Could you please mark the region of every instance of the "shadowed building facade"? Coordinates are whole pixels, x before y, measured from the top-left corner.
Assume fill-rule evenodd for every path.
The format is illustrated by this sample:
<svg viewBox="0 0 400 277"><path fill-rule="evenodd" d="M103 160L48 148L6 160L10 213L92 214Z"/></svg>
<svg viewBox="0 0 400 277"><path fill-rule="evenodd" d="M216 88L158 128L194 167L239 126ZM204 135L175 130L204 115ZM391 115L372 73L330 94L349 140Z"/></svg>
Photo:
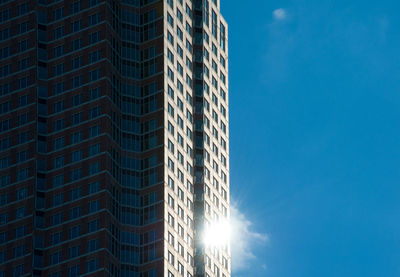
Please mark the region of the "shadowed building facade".
<svg viewBox="0 0 400 277"><path fill-rule="evenodd" d="M89 0L73 1L0 1L0 276L119 276L123 277L184 276L230 277L230 245L208 245L203 242L206 227L229 219L228 58L227 25L220 13L220 0L136 0L114 1Z"/></svg>

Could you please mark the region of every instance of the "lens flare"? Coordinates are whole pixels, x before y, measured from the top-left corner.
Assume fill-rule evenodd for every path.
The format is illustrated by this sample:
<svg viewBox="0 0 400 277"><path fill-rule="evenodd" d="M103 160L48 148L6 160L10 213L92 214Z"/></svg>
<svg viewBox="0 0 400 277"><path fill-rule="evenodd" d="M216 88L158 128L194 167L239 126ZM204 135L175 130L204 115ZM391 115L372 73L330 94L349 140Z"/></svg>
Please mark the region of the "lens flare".
<svg viewBox="0 0 400 277"><path fill-rule="evenodd" d="M216 222L209 225L205 228L204 233L204 237L203 237L205 245L208 247L216 247L225 246L229 245L230 241L231 233L231 227L228 221L223 221L225 222Z"/></svg>

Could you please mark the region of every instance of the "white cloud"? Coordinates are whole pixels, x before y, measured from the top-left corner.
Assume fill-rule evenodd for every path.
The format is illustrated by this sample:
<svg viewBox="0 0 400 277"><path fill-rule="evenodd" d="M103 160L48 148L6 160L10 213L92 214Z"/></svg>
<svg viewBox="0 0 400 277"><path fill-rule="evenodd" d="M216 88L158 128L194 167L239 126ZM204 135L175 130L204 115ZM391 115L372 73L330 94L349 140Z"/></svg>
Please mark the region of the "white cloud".
<svg viewBox="0 0 400 277"><path fill-rule="evenodd" d="M273 17L277 20L282 20L286 19L287 15L286 10L282 8L280 8L273 11Z"/></svg>
<svg viewBox="0 0 400 277"><path fill-rule="evenodd" d="M232 228L231 235L231 244L232 270L234 273L245 269L249 267L252 260L256 259L254 252L254 248L267 243L269 239L268 234L259 233L252 230L253 223L242 213L232 204L230 209L231 213L231 224Z"/></svg>

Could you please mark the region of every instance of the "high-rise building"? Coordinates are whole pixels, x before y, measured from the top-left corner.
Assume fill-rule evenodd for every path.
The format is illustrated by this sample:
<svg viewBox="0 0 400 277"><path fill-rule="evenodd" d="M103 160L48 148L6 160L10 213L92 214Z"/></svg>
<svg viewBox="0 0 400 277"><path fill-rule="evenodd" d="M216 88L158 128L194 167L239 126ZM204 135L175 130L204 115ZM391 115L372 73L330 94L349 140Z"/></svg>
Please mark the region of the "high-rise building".
<svg viewBox="0 0 400 277"><path fill-rule="evenodd" d="M230 244L221 235L229 214L228 57L227 25L220 12L220 0L81 0L77 1L39 0L0 0L0 277L11 276L117 276L126 277L185 276L230 277Z"/></svg>

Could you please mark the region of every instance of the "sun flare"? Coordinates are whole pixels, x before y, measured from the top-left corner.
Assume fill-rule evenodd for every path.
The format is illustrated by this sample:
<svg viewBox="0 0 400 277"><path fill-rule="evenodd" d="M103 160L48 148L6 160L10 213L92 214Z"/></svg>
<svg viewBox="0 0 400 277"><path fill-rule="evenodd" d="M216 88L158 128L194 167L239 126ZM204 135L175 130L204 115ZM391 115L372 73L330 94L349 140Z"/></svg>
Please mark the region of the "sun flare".
<svg viewBox="0 0 400 277"><path fill-rule="evenodd" d="M230 241L231 233L232 229L230 223L227 221L223 222L216 222L209 225L205 228L204 233L204 242L206 246L213 247L225 246L229 245Z"/></svg>

